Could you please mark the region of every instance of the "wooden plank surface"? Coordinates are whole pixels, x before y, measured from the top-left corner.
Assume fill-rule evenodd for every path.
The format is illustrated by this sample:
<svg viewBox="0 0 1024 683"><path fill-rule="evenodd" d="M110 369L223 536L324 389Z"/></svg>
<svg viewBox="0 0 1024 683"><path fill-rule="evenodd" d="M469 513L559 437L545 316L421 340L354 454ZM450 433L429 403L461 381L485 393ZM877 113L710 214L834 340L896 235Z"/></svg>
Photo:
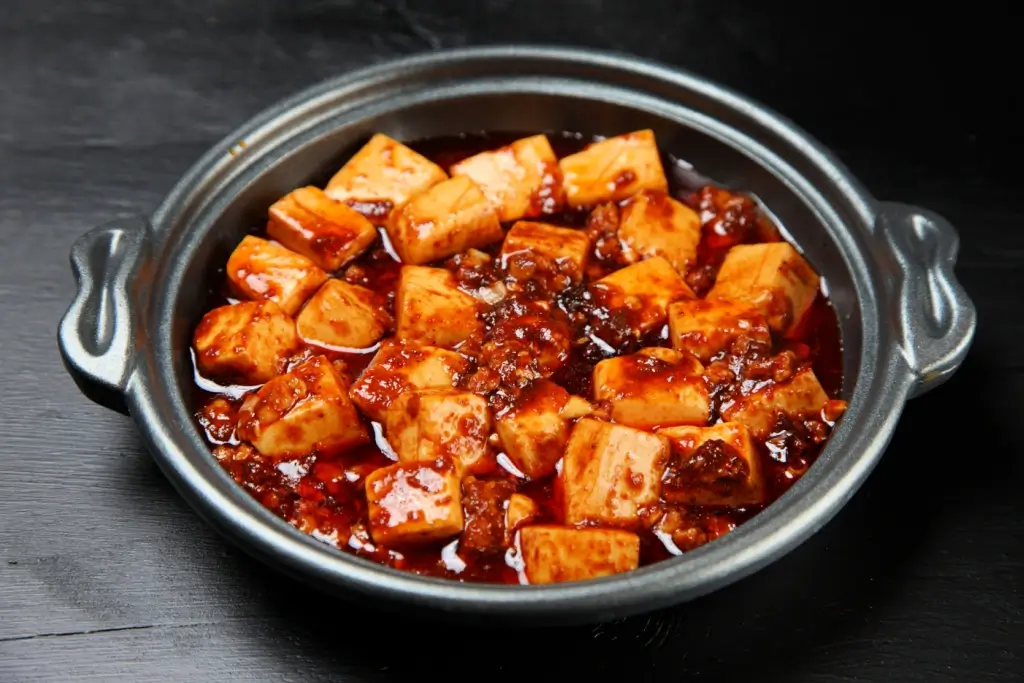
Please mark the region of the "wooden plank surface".
<svg viewBox="0 0 1024 683"><path fill-rule="evenodd" d="M756 2L680 3L657 0L642 4L538 0L413 3L399 0L291 2L231 0L150 3L7 0L0 9L0 500L0 681L383 681L412 679L441 666L449 678L483 680L536 678L790 681L1016 681L1024 678L1024 534L1021 411L1024 401L1024 366L1017 351L1024 333L1024 217L1020 199L1019 95L1003 76L1012 27L981 7L946 18L944 26L922 30L918 19L878 21L866 12L836 19L790 14ZM262 567L221 541L176 496L143 449L130 420L87 403L61 368L54 341L56 323L73 293L66 253L79 233L127 212L148 213L204 149L262 107L319 79L392 56L440 47L515 40L577 44L628 51L700 71L778 108L834 149L879 197L927 205L960 226L963 243L959 274L979 307L981 325L973 353L946 387L909 404L888 454L869 482L837 519L792 555L740 584L676 610L597 627L556 631L483 633L459 628L403 628L394 618L319 595Z"/></svg>

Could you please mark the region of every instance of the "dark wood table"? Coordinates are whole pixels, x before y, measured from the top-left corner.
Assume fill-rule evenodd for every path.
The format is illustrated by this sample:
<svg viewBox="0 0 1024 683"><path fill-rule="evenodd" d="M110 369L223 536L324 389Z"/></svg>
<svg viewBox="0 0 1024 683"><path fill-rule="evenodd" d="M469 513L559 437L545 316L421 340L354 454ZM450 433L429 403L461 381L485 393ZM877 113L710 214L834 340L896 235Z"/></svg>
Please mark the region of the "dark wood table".
<svg viewBox="0 0 1024 683"><path fill-rule="evenodd" d="M491 681L562 673L570 679L803 681L1020 681L1024 675L1024 458L1024 365L1017 354L1024 334L1024 215L1021 198L1020 76L1005 66L1016 49L1009 17L975 3L942 20L845 13L807 17L755 1L610 3L543 0L407 3L403 0L290 2L247 0L148 3L6 0L0 8L0 600L0 681L266 681L400 680L434 674ZM959 275L979 308L980 326L974 349L958 375L940 390L911 402L882 465L838 518L790 556L730 589L668 612L607 625L550 632L479 632L448 626L425 627L321 596L258 565L222 541L183 504L146 455L131 421L87 402L62 370L54 340L55 326L73 291L66 253L80 232L125 213L148 213L203 150L262 107L319 79L392 56L449 46L506 41L570 43L628 51L692 69L736 87L795 119L837 152L878 197L925 205L945 215L962 231Z"/></svg>

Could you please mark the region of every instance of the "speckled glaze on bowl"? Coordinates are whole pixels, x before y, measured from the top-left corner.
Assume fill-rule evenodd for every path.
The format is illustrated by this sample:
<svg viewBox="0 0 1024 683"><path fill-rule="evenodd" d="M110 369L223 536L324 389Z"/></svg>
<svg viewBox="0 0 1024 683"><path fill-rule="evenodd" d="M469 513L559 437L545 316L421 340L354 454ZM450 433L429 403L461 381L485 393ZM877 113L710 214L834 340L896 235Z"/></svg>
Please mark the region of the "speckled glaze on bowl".
<svg viewBox="0 0 1024 683"><path fill-rule="evenodd" d="M133 416L161 468L190 505L221 533L266 563L330 592L371 598L378 604L492 623L524 622L542 624L608 620L689 600L743 578L789 551L826 523L854 493L884 452L906 400L940 384L955 371L968 350L976 322L975 309L953 275L958 236L945 220L919 208L874 200L827 151L791 123L751 101L696 76L626 56L556 48L496 47L431 53L349 73L306 90L258 115L206 154L178 184L151 218L126 219L91 231L76 243L70 256L80 290L60 324L58 339L65 365L87 397ZM473 585L403 573L339 551L296 530L267 511L229 478L209 452L186 403L193 377L189 353L190 333L201 315L208 275L224 260L248 226L265 220L266 206L296 186L326 179L370 134L378 131L405 140L480 131L574 131L607 136L647 127L655 130L660 147L722 184L750 191L777 217L825 280L841 326L847 411L814 467L778 501L735 531L686 555L621 575L581 583L541 586Z"/></svg>

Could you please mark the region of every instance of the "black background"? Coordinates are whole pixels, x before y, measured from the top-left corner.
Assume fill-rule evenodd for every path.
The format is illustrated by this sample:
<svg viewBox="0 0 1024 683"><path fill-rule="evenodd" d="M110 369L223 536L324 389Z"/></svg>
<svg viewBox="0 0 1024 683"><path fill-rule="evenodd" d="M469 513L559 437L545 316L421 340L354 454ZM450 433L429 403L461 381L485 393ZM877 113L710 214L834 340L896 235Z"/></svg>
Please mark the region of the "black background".
<svg viewBox="0 0 1024 683"><path fill-rule="evenodd" d="M1024 678L1024 533L1021 416L1024 405L1024 365L1016 351L1024 334L1024 212L1021 208L1021 71L1013 66L1022 40L1008 4L962 3L955 8L773 3L754 1L610 3L597 0L483 0L476 2L185 0L153 2L3 0L0 11L0 681L403 680L433 675L488 680L533 678L788 681L1012 681ZM973 351L954 380L909 405L888 453L869 481L839 517L792 555L730 589L668 612L592 628L494 633L412 623L325 598L270 571L223 543L178 499L145 452L130 420L87 403L61 368L54 342L55 327L74 290L66 255L80 232L126 213L148 214L205 148L268 104L325 77L390 57L442 47L511 41L574 44L631 52L686 68L735 87L794 119L837 153L877 197L927 206L951 219L963 236L958 273L979 308L980 325Z"/></svg>

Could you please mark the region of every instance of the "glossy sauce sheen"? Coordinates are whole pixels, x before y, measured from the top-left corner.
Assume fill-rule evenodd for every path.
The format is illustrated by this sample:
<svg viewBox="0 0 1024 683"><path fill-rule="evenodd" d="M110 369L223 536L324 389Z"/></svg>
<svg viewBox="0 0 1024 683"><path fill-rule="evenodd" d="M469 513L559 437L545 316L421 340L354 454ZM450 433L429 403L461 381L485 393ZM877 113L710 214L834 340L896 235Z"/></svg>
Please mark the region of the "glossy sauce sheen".
<svg viewBox="0 0 1024 683"><path fill-rule="evenodd" d="M422 547L386 549L373 544L368 534L365 477L375 469L395 463L378 425L374 424L375 443L331 457L313 454L294 460L273 460L247 450L245 459L235 459L233 426L240 401L206 380L197 381L192 399L199 425L213 448L227 443L228 447L213 450L231 476L262 504L298 528L340 549L407 571L465 581L519 583L518 571L500 554L455 552L456 539ZM601 213L605 208L545 215L536 221L587 230L594 244L584 284L567 288L555 298L562 314L529 327L542 350L545 337L596 332L622 355L650 346L669 346L667 325L637 339L628 332L635 321L613 315L600 323L603 329L575 323L601 304L585 294L585 284L617 269L618 241L612 232L604 233ZM707 292L728 249L738 243L780 241L778 231L759 214L753 201L712 188L682 187L672 170L678 161L662 155L671 194L701 215L702 234L698 252L699 263L687 272L686 282L700 298ZM830 398L839 398L842 382L842 359L837 317L827 300L819 293L804 321L785 340L777 340L773 351L792 350L798 365L811 367ZM773 440L773 449L758 446L768 488L767 505L788 489L815 460L822 446L804 426L792 425ZM471 490L478 484L498 486L504 496L516 491L530 496L542 509L537 523L561 523L561 501L556 477L527 482L513 476L496 464L473 485L464 484L463 507L489 514ZM346 281L372 289L376 303L393 315L399 266L390 247L379 240L344 270ZM410 146L445 169L471 155L504 145L526 134L464 136L414 143ZM592 372L597 362L610 356L599 345L572 346L568 358L551 379L574 394L590 398ZM721 535L756 514L762 506L727 510L688 508L685 513L702 531L694 546ZM351 377L357 377L372 359L377 346L359 354L307 348L290 365L317 353L344 362ZM456 258L435 265L451 269L462 287L477 287L499 277L489 268L460 267ZM665 559L680 550L649 532L641 532L641 565ZM548 134L558 158L579 151L591 140L572 134ZM484 316L495 339L500 339L503 306L530 306L529 294L501 303ZM222 268L214 275L206 310L232 302ZM470 377L467 389L484 392L492 386L473 386L488 380L479 373ZM471 535L489 530L468 528L461 536L463 545L472 547ZM501 391L491 398L492 411L503 409ZM483 250L495 256L502 245L500 241ZM723 397L713 397L712 423ZM264 234L261 225L252 234Z"/></svg>

